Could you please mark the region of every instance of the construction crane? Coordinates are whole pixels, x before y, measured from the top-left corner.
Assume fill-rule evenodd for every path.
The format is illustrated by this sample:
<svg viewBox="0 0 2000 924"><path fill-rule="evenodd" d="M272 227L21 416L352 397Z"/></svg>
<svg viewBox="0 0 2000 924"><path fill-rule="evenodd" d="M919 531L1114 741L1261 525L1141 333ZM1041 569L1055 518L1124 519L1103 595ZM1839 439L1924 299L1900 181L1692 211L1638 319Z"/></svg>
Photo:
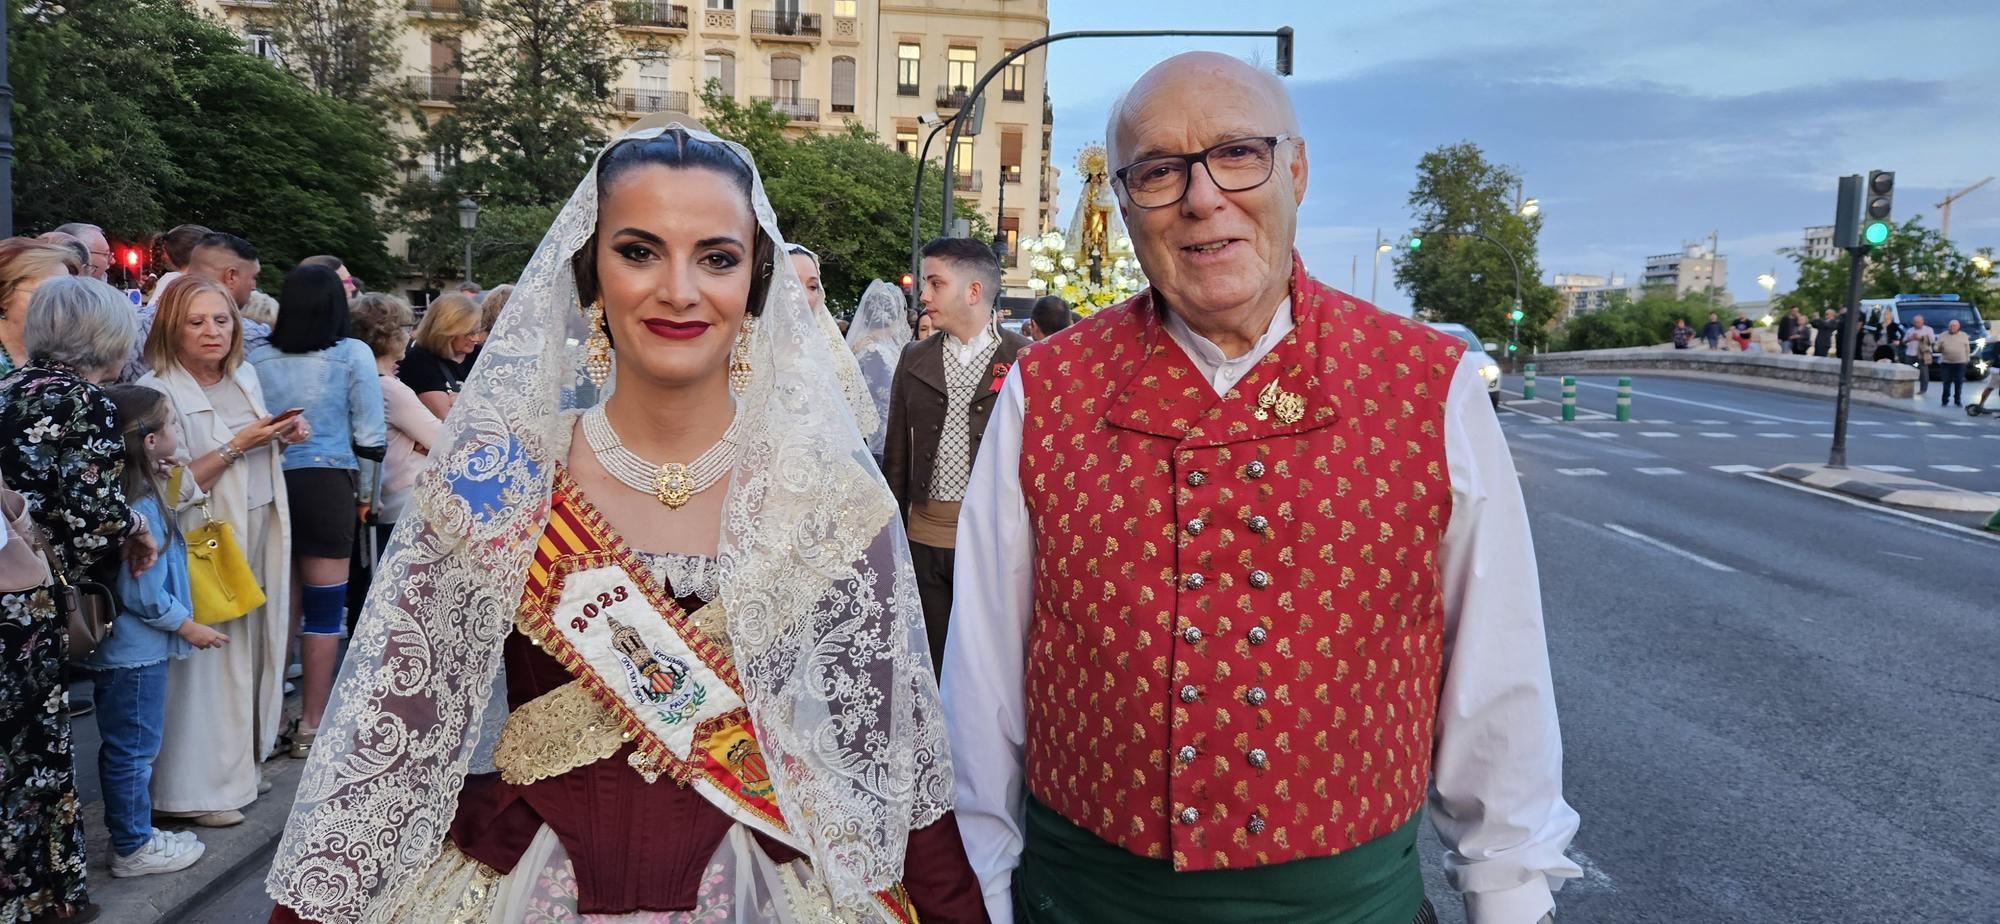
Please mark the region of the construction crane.
<svg viewBox="0 0 2000 924"><path fill-rule="evenodd" d="M1975 191L1992 181L1995 177L1989 176L1967 187L1948 195L1935 206L1941 213L1941 236L1948 241L1949 237L1949 225L1952 203Z"/></svg>

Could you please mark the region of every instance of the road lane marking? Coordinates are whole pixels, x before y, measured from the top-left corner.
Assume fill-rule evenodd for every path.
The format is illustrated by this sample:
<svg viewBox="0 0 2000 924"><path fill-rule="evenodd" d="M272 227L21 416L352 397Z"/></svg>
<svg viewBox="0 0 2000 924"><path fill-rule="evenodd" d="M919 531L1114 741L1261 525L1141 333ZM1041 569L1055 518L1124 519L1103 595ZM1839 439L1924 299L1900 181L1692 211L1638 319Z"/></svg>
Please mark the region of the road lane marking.
<svg viewBox="0 0 2000 924"><path fill-rule="evenodd" d="M1616 432L1610 431L1579 431L1579 435L1589 438L1598 439L1614 438L1620 435Z"/></svg>
<svg viewBox="0 0 2000 924"><path fill-rule="evenodd" d="M1855 426L1880 426L1883 424L1878 421L1850 421L1851 424Z"/></svg>
<svg viewBox="0 0 2000 924"><path fill-rule="evenodd" d="M1682 470L1669 467L1642 467L1635 470L1642 474L1657 476L1667 476L1685 474Z"/></svg>
<svg viewBox="0 0 2000 924"><path fill-rule="evenodd" d="M1517 434L1515 438L1524 439L1552 439L1554 434L1546 432L1526 432Z"/></svg>
<svg viewBox="0 0 2000 924"><path fill-rule="evenodd" d="M1734 573L1736 569L1659 539L1615 523L1603 523L1604 527L1619 534L1646 544L1719 572Z"/></svg>
<svg viewBox="0 0 2000 924"><path fill-rule="evenodd" d="M1608 474L1605 471L1597 468L1560 468L1555 470L1560 474L1568 476L1604 476Z"/></svg>
<svg viewBox="0 0 2000 924"><path fill-rule="evenodd" d="M1969 427L1976 426L1975 422L1969 421L1952 421L1947 424L1956 427Z"/></svg>
<svg viewBox="0 0 2000 924"><path fill-rule="evenodd" d="M1914 561L1923 561L1924 559L1918 556L1914 556L1887 550L1879 550L1891 556Z"/></svg>
<svg viewBox="0 0 2000 924"><path fill-rule="evenodd" d="M1699 419L1692 421L1693 424L1703 426L1716 426L1725 425L1728 421L1713 419Z"/></svg>
<svg viewBox="0 0 2000 924"><path fill-rule="evenodd" d="M1896 508L1848 497L1837 493L1756 472L1744 473L1745 477L1866 509L1875 513L1897 517L1937 529L1947 530L1960 535L1948 537L1963 540L1960 536L1967 536L2000 546L2000 534L1947 522Z"/></svg>
<svg viewBox="0 0 2000 924"><path fill-rule="evenodd" d="M1737 434L1722 432L1711 432L1705 431L1698 434L1703 437L1714 438L1736 438Z"/></svg>
<svg viewBox="0 0 2000 924"><path fill-rule="evenodd" d="M1912 420L1913 421L1905 421L1905 424L1914 427L1934 427L1937 425L1933 422Z"/></svg>
<svg viewBox="0 0 2000 924"><path fill-rule="evenodd" d="M1771 438L1784 439L1795 438L1796 434L1773 432L1763 432L1756 435L1763 438Z"/></svg>
<svg viewBox="0 0 2000 924"><path fill-rule="evenodd" d="M1959 434L1939 433L1928 434L1929 438L1940 440L1967 440L1971 438L1967 436Z"/></svg>
<svg viewBox="0 0 2000 924"><path fill-rule="evenodd" d="M1940 471L1958 473L1972 473L1982 471L1978 467L1955 464L1935 464L1928 467Z"/></svg>
<svg viewBox="0 0 2000 924"><path fill-rule="evenodd" d="M1873 438L1888 440L1898 440L1910 438L1908 434L1888 433L1881 433Z"/></svg>
<svg viewBox="0 0 2000 924"><path fill-rule="evenodd" d="M1582 871L1582 878L1567 888L1581 892L1588 892L1594 888L1613 893L1617 891L1616 883L1593 859L1572 844L1567 853Z"/></svg>
<svg viewBox="0 0 2000 924"><path fill-rule="evenodd" d="M1634 401L1647 400L1657 400L1692 406L1712 411L1717 409L1712 402L1704 402L1651 393L1641 393L1634 396ZM1816 423L1819 421L1809 421L1741 409L1732 409L1727 412L1765 419L1793 423ZM1616 387L1578 380L1577 386L1616 392Z"/></svg>
<svg viewBox="0 0 2000 924"><path fill-rule="evenodd" d="M1677 438L1679 434L1668 431L1644 431L1639 434L1644 437L1653 438Z"/></svg>
<svg viewBox="0 0 2000 924"><path fill-rule="evenodd" d="M1895 465L1864 465L1860 467L1874 471L1886 473L1911 473L1913 470L1909 468Z"/></svg>
<svg viewBox="0 0 2000 924"><path fill-rule="evenodd" d="M1742 464L1710 466L1712 470L1732 474L1739 474L1749 472L1760 472L1765 471L1764 467Z"/></svg>

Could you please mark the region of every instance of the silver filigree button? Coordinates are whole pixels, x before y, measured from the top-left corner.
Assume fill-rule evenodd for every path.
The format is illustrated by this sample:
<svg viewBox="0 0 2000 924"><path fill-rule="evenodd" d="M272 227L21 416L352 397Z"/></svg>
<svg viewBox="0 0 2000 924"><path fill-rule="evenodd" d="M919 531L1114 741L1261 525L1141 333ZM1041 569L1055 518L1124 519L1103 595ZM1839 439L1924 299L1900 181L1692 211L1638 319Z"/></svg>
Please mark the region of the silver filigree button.
<svg viewBox="0 0 2000 924"><path fill-rule="evenodd" d="M1266 470L1264 464L1260 461L1253 461L1247 464L1245 471L1248 477L1253 478L1260 478L1264 475Z"/></svg>
<svg viewBox="0 0 2000 924"><path fill-rule="evenodd" d="M1180 823L1192 825L1199 821L1200 815L1198 811L1195 807L1190 806L1182 809L1179 815Z"/></svg>
<svg viewBox="0 0 2000 924"><path fill-rule="evenodd" d="M1248 632L1248 639L1251 645L1263 645L1267 639L1267 631L1261 627L1253 627Z"/></svg>
<svg viewBox="0 0 2000 924"><path fill-rule="evenodd" d="M1182 637L1184 641L1191 644L1201 642L1203 634L1199 628L1194 626L1188 626L1183 629L1182 633Z"/></svg>
<svg viewBox="0 0 2000 924"><path fill-rule="evenodd" d="M1185 703L1193 703L1199 699L1199 692L1195 686L1191 685L1184 685L1180 691L1180 699Z"/></svg>
<svg viewBox="0 0 2000 924"><path fill-rule="evenodd" d="M1200 573L1191 573L1185 577L1184 584L1187 589L1199 589L1205 584L1205 577Z"/></svg>
<svg viewBox="0 0 2000 924"><path fill-rule="evenodd" d="M1252 749L1246 754L1248 762L1253 768L1262 769L1266 767L1267 763L1267 753L1262 749Z"/></svg>
<svg viewBox="0 0 2000 924"><path fill-rule="evenodd" d="M1202 471L1195 471L1188 474L1186 480L1188 485L1195 487L1203 486L1206 482L1206 473Z"/></svg>
<svg viewBox="0 0 2000 924"><path fill-rule="evenodd" d="M1262 570L1256 570L1250 573L1248 580L1251 586L1257 589L1263 589L1269 586L1270 582L1270 577L1268 573Z"/></svg>
<svg viewBox="0 0 2000 924"><path fill-rule="evenodd" d="M1196 758L1197 754L1195 747L1191 745L1183 745L1178 752L1178 757L1181 763L1190 763Z"/></svg>
<svg viewBox="0 0 2000 924"><path fill-rule="evenodd" d="M1186 526L1186 531L1191 535L1199 535L1205 528L1205 524L1202 520L1197 518L1189 521Z"/></svg>
<svg viewBox="0 0 2000 924"><path fill-rule="evenodd" d="M1246 825L1248 833L1255 835L1260 835L1265 829L1266 823L1259 815L1251 815Z"/></svg>
<svg viewBox="0 0 2000 924"><path fill-rule="evenodd" d="M1255 532L1263 532L1268 528L1269 524L1267 519L1261 515L1252 517L1247 521L1248 528Z"/></svg>
<svg viewBox="0 0 2000 924"><path fill-rule="evenodd" d="M1267 695L1263 688L1259 687L1253 687L1247 691L1246 698L1247 703L1254 706L1260 706L1266 701ZM1183 698L1185 699L1188 691L1193 687L1183 687Z"/></svg>

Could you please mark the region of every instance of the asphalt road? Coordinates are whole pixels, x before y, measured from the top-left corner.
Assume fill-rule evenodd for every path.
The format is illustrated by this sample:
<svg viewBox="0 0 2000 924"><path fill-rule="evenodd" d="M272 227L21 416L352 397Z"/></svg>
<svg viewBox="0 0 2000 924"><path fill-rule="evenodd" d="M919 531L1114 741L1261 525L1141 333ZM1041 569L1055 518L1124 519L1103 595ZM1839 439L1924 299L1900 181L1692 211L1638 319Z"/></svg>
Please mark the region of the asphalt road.
<svg viewBox="0 0 2000 924"><path fill-rule="evenodd" d="M2000 652L2000 540L1961 529L1984 518L1926 514L1916 519L1755 478L1756 472L1784 462L1824 461L1831 430L1831 401L1751 388L1664 378L1637 380L1634 423L1611 422L1615 379L1592 377L1579 390L1584 420L1560 424L1555 403L1511 401L1502 415L1531 512L1565 744L1565 790L1584 821L1571 853L1587 870L1557 898L1563 922L1823 924L1827 922L1961 922L1994 920L2000 899L2000 845L1989 832L2000 811L2000 674L1993 661ZM1849 462L1906 469L1910 475L1974 490L2000 492L2000 422L1913 405L1902 410L1855 405ZM189 919L188 924L260 922L269 909L257 876L248 876ZM1427 875L1445 921L1464 920L1437 872L1438 845L1425 837Z"/></svg>

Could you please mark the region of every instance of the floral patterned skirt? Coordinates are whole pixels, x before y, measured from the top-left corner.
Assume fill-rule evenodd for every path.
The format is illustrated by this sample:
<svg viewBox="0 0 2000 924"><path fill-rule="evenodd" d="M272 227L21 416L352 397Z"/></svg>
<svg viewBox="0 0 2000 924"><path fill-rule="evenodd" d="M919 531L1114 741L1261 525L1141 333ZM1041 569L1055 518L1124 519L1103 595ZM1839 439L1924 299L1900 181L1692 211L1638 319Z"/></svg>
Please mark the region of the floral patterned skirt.
<svg viewBox="0 0 2000 924"><path fill-rule="evenodd" d="M0 594L0 924L13 924L45 915L66 915L86 904L84 840L73 772L71 733L65 677L67 635L47 590Z"/></svg>
<svg viewBox="0 0 2000 924"><path fill-rule="evenodd" d="M718 846L702 876L696 907L687 911L641 912L618 915L584 915L577 912L577 885L566 854L554 832L544 825L512 872L502 875L472 860L447 843L415 891L390 919L407 924L860 924L887 920L880 907L835 910L815 883L808 865L802 861L778 865L767 856L745 826L738 824Z"/></svg>

